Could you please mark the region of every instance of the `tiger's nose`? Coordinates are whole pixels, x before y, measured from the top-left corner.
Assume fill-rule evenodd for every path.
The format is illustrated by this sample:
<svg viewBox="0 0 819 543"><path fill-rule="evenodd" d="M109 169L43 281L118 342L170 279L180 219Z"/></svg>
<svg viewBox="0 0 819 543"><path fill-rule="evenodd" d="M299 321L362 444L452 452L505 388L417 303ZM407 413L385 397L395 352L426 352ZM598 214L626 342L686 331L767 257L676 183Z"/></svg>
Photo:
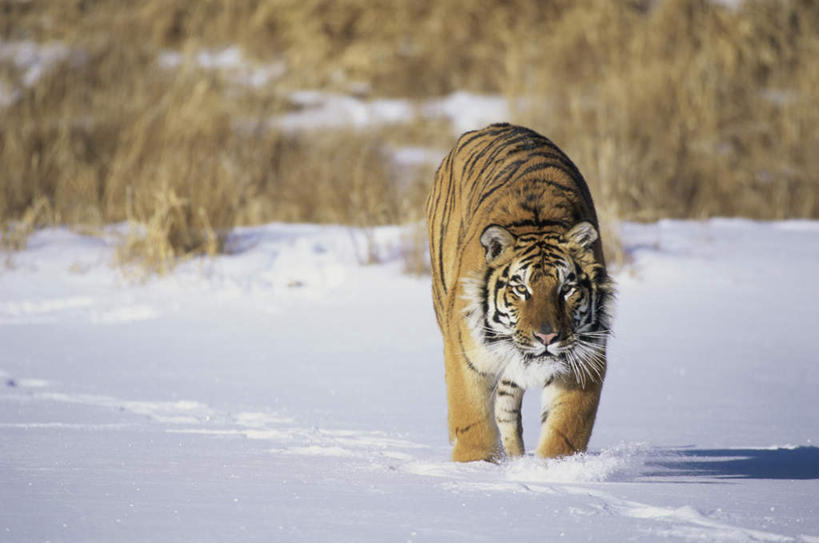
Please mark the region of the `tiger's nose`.
<svg viewBox="0 0 819 543"><path fill-rule="evenodd" d="M557 336L552 327L548 323L541 326L540 331L535 331L534 334L538 339L544 343L544 345L549 345Z"/></svg>

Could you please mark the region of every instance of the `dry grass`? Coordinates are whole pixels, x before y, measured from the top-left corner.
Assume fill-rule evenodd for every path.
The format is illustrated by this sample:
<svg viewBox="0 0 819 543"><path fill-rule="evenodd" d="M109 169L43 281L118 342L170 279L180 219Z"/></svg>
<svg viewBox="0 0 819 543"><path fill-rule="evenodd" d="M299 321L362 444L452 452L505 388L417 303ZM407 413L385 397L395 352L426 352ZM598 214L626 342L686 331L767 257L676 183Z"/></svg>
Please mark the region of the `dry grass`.
<svg viewBox="0 0 819 543"><path fill-rule="evenodd" d="M666 217L744 216L767 219L819 216L819 156L810 150L819 148L819 39L819 4L812 2L746 2L733 12L703 0L667 0L648 10L639 4L630 9L615 8L613 3L595 0L567 11L562 18L569 30L543 44L550 56L531 55L532 76L523 92L528 96L547 96L549 100L537 100L519 115L554 138L577 161L608 209L623 219L650 220ZM570 69L578 76L565 78L567 58L581 61ZM584 54L590 48L596 55Z"/></svg>
<svg viewBox="0 0 819 543"><path fill-rule="evenodd" d="M368 130L286 135L271 129L265 119L289 109L288 93L298 88L323 88L369 96L433 97L459 89L507 95L515 107L513 119L549 136L572 156L591 184L606 229L616 230L616 220L743 215L756 218L819 217L819 4L810 0L753 0L732 10L706 0L680 0L612 2L605 0L468 0L403 2L395 0L252 0L230 4L208 0L150 0L134 3L100 0L69 2L0 0L0 36L5 40L60 41L72 52L0 114L0 222L5 247L22 247L28 232L42 224L99 225L129 220L134 234L120 252L124 261L138 259L159 272L183 254L220 252L224 233L233 226L274 220L328 222L362 225L418 221L431 168L406 174L395 169L383 143L447 147L455 140L446 122L420 121ZM216 72L199 69L192 60L197 51L234 44L261 63L283 62L285 73L258 88L237 85ZM162 69L156 59L166 50L182 51L188 60L177 70ZM20 68L0 62L0 83L21 79ZM617 244L606 251L616 261ZM423 259L407 266L417 270Z"/></svg>
<svg viewBox="0 0 819 543"><path fill-rule="evenodd" d="M279 220L341 223L359 225L395 223L421 204L415 181L399 191L392 184L391 164L378 133L339 131L329 133L283 136L264 121L283 106L264 97L231 94L219 77L201 70L166 71L157 66L155 56L136 53L124 48L89 53L80 65L61 67L24 92L20 100L0 113L0 162L5 166L0 173L0 211L6 248L22 247L26 235L49 216L49 223L100 225L128 220L131 232L120 252L120 262L140 261L153 271L166 272L177 257L193 253L215 254L221 250L225 232L234 226ZM129 78L118 66L130 66L138 76Z"/></svg>

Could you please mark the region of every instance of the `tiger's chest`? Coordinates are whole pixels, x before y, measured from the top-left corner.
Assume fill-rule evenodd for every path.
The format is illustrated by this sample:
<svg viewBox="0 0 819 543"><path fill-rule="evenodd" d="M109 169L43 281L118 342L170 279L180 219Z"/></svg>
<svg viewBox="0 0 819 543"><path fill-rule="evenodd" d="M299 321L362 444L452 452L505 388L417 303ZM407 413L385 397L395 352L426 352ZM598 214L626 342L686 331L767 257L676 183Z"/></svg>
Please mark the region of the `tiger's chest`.
<svg viewBox="0 0 819 543"><path fill-rule="evenodd" d="M517 359L510 361L503 369L499 378L502 380L509 380L515 383L523 389L538 388L542 388L556 377L562 373L562 367L558 360L552 359L541 359L534 361L527 361L518 356Z"/></svg>

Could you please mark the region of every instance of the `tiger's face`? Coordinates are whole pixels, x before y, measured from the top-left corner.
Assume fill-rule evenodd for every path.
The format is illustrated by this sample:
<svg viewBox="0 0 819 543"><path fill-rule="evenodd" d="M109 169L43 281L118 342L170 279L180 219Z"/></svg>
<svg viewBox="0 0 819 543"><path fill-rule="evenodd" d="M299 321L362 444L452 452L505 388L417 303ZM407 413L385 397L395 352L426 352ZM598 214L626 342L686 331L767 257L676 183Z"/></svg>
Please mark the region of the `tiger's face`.
<svg viewBox="0 0 819 543"><path fill-rule="evenodd" d="M547 233L514 235L502 226L493 225L486 228L480 239L486 251L487 268L480 294L479 321L473 320L479 329L480 337L485 344L497 348L514 349L526 364L539 363L555 363L567 373L573 373L579 383L600 378L604 369L603 351L609 330L608 306L612 288L601 265L595 261L592 248L598 233L589 222L582 222L564 234Z"/></svg>

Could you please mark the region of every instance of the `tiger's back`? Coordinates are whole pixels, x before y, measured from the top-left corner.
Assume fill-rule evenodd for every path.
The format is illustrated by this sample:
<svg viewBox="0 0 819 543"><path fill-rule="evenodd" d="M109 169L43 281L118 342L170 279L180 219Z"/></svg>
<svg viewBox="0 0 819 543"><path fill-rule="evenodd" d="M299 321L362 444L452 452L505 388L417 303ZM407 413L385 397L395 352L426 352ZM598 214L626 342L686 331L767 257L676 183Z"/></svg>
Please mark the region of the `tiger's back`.
<svg viewBox="0 0 819 543"><path fill-rule="evenodd" d="M495 324L486 320L491 293L487 293L487 285L508 284L503 278L490 279L493 273L500 274L505 261L513 261L516 256L526 255L531 267L544 269L543 285L559 280L560 254L580 274L583 269L596 276L602 286L607 279L600 240L597 234L598 223L590 192L578 169L564 153L546 138L529 129L507 124L499 124L462 135L439 167L426 209L433 280L433 299L436 316L444 338L449 411L450 435L456 445L453 457L457 460L496 457L499 423L490 424L503 371L512 362L492 342L496 337L481 331ZM564 238L579 224L587 225L588 245L584 251L580 233L574 241ZM580 445L571 444L573 449L584 449L587 438L580 436ZM546 303L539 311L544 314L551 311ZM547 324L538 324L538 330L546 330ZM541 333L533 329L529 335ZM467 440L470 444L458 447Z"/></svg>

